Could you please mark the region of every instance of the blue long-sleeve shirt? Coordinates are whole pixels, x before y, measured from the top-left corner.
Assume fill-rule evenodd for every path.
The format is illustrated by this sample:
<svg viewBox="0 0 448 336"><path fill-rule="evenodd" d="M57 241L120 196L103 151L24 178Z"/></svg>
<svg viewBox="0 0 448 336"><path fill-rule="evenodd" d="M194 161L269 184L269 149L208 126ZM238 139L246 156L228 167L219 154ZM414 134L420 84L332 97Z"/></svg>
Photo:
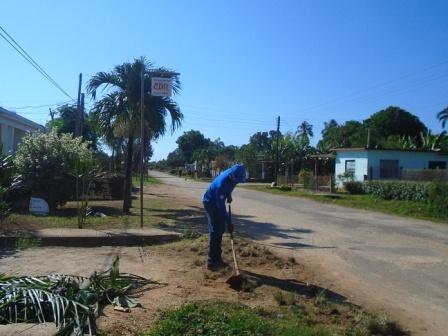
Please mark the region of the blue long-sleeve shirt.
<svg viewBox="0 0 448 336"><path fill-rule="evenodd" d="M219 175L214 180L210 185L205 193L203 197L203 202L208 202L215 205L218 210L220 217L225 223L229 223L229 217L226 208L225 203L231 196L233 190L238 183L244 183L246 175L245 167L239 164L237 164L226 170Z"/></svg>

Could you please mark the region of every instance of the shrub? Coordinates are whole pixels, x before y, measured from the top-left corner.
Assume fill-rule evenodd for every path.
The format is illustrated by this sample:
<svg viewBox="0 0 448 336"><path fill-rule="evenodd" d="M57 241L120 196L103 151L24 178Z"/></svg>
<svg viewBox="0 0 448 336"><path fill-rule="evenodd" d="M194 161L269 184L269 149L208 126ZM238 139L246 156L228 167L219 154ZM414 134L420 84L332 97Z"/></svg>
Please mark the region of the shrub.
<svg viewBox="0 0 448 336"><path fill-rule="evenodd" d="M343 183L344 187L344 189L350 194L363 194L364 192L364 187L362 182L350 181Z"/></svg>
<svg viewBox="0 0 448 336"><path fill-rule="evenodd" d="M283 191L291 191L292 189L291 187L284 184L283 184L277 188L280 190Z"/></svg>
<svg viewBox="0 0 448 336"><path fill-rule="evenodd" d="M124 191L124 186L125 176L121 174L111 173L104 173L95 177L94 184L94 192L95 196L100 197L104 199L112 199L116 200L123 199Z"/></svg>
<svg viewBox="0 0 448 336"><path fill-rule="evenodd" d="M55 209L59 205L65 204L68 200L74 196L76 179L74 175L75 163L92 159L93 153L88 147L89 142L82 142L82 138L75 138L70 134L58 135L54 132L46 134L42 133L34 136L27 136L23 138L17 152L14 160L18 173L22 175L24 183L32 196L44 198L47 201L51 209Z"/></svg>
<svg viewBox="0 0 448 336"><path fill-rule="evenodd" d="M364 192L372 195L379 198L387 200L403 200L419 202L426 202L428 198L428 191L429 183L425 182L394 181L372 181L364 183Z"/></svg>
<svg viewBox="0 0 448 336"><path fill-rule="evenodd" d="M428 203L429 207L433 213L437 217L448 217L448 183L437 180L430 183L428 189Z"/></svg>

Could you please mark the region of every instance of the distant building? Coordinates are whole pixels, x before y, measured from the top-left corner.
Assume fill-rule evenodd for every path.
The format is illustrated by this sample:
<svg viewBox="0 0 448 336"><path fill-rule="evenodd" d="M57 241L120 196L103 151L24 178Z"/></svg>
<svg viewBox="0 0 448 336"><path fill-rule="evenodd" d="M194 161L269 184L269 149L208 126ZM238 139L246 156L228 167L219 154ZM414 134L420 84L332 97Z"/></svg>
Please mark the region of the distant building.
<svg viewBox="0 0 448 336"><path fill-rule="evenodd" d="M0 107L0 142L4 153L14 153L17 149L20 142L23 136L27 134L36 132L43 129L42 126L28 119L21 116L16 113L12 112Z"/></svg>
<svg viewBox="0 0 448 336"><path fill-rule="evenodd" d="M335 169L336 182L340 186L343 181L340 177L352 175L354 181L377 180L393 180L398 179L409 180L424 180L426 175L432 175L424 172L433 173L428 170L445 170L441 173L446 176L448 163L448 154L435 151L397 150L387 150L356 148L341 148L333 150L336 152ZM417 171L421 174L410 174Z"/></svg>

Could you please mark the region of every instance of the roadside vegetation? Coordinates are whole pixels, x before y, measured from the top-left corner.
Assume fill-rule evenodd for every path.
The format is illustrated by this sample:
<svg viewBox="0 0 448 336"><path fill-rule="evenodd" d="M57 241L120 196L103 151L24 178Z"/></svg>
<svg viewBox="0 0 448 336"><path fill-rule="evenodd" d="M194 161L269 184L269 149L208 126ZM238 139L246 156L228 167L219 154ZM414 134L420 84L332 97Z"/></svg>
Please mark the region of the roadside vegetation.
<svg viewBox="0 0 448 336"><path fill-rule="evenodd" d="M448 216L446 213L435 211L433 206L427 203L408 200L385 199L369 194L352 194L344 193L330 194L316 193L312 191L302 189L280 188L272 188L266 185L248 185L243 187L249 189L280 195L296 197L302 197L325 203L354 208L381 212L389 214L404 216L419 219L429 220L437 222L448 222ZM443 203L441 207L446 207L448 203Z"/></svg>
<svg viewBox="0 0 448 336"><path fill-rule="evenodd" d="M146 247L145 252L160 255L167 253L176 255L179 270L183 270L183 262L189 265L193 259L193 270L187 272L185 277L190 279L193 287L185 290L193 293L185 302L162 311L157 321L146 330L141 330L135 335L144 336L167 336L200 335L204 336L229 335L291 336L314 335L390 336L409 335L401 327L384 315L372 314L349 302L343 297L331 291L299 280L307 276L306 270L292 258L283 258L276 255L267 248L238 236L237 254L241 256L241 267L251 276L254 286L244 287L241 292L236 292L223 282L232 272L232 268L227 268L217 273L198 271L204 266L207 239L204 235L194 239L188 239L158 247ZM229 242L226 236L223 244L227 256Z"/></svg>

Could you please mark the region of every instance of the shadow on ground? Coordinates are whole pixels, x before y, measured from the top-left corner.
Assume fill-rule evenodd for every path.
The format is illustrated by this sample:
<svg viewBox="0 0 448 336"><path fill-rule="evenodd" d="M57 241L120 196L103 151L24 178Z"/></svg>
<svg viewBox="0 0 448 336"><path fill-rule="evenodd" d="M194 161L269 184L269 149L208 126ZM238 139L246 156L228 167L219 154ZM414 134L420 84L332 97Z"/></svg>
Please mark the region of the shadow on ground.
<svg viewBox="0 0 448 336"><path fill-rule="evenodd" d="M281 279L266 275L264 275L246 271L242 271L242 275L245 280L251 282L256 287L264 285L275 287L279 289L287 291L296 293L307 297L308 298L313 298L319 296L323 296L327 300L333 302L341 303L347 301L346 297L339 294L328 289L315 285L303 282L293 279Z"/></svg>
<svg viewBox="0 0 448 336"><path fill-rule="evenodd" d="M271 238L275 238L293 240L292 242L281 242L270 245L274 247L289 249L320 248L334 248L327 246L322 247L309 244L300 243L295 240L298 240L303 239L303 235L309 234L314 232L313 230L298 228L282 228L275 224L267 222L260 222L254 221L252 216L237 215L233 214L232 219L235 225L235 232L243 236L246 236L254 240L265 240ZM174 221L175 225L162 224L159 226L182 234L186 230L192 230L204 234L208 233L206 216L203 207L192 206L186 209L169 209L163 210L150 208L148 210L156 212L158 217Z"/></svg>

